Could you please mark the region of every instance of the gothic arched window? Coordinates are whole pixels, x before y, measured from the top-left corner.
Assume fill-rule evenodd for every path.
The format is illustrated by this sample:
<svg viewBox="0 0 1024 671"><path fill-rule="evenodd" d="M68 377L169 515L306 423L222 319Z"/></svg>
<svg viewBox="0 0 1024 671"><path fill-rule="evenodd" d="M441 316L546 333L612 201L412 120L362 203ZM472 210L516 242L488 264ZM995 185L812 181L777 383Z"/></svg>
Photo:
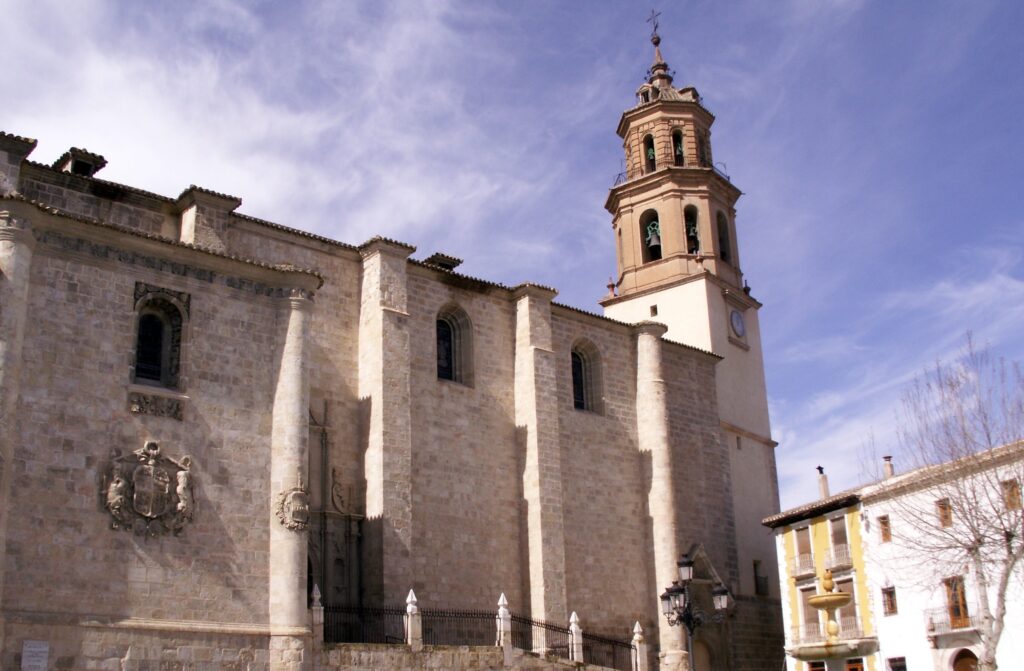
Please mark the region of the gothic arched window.
<svg viewBox="0 0 1024 671"><path fill-rule="evenodd" d="M596 347L588 340L580 340L573 345L570 356L572 381L573 405L574 409L601 412L601 389L602 385L600 356Z"/></svg>
<svg viewBox="0 0 1024 671"><path fill-rule="evenodd" d="M459 306L451 305L440 310L436 319L436 357L438 378L470 385L472 378L472 327L467 314Z"/></svg>
<svg viewBox="0 0 1024 671"><path fill-rule="evenodd" d="M687 242L687 254L697 254L700 250L700 246L698 222L698 211L696 207L692 205L688 205L684 210L684 220L685 234Z"/></svg>
<svg viewBox="0 0 1024 671"><path fill-rule="evenodd" d="M184 320L182 310L173 302L166 297L151 293L137 303L137 322L135 355L133 381L144 384L153 384L173 388L178 387L181 355L181 345Z"/></svg>
<svg viewBox="0 0 1024 671"><path fill-rule="evenodd" d="M675 166L683 166L685 163L684 153L683 134L682 129L675 129L672 134L673 162Z"/></svg>
<svg viewBox="0 0 1024 671"><path fill-rule="evenodd" d="M643 142L644 160L644 164L646 167L646 172L653 172L656 168L656 155L653 137L650 135L646 135Z"/></svg>
<svg viewBox="0 0 1024 671"><path fill-rule="evenodd" d="M640 218L640 229L642 252L642 259L644 263L658 260L662 258L662 246L660 225L657 211L652 209L644 212Z"/></svg>
<svg viewBox="0 0 1024 671"><path fill-rule="evenodd" d="M726 216L721 212L717 212L717 229L719 249L719 256L723 261L732 263L732 253L730 241L728 222Z"/></svg>

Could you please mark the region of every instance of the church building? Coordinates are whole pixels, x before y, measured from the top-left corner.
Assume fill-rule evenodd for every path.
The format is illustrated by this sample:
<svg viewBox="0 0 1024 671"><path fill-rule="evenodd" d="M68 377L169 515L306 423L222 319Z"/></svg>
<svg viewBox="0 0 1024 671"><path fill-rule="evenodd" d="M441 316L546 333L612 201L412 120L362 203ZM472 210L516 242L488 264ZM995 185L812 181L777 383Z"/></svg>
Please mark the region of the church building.
<svg viewBox="0 0 1024 671"><path fill-rule="evenodd" d="M575 611L587 633L627 640L638 621L652 649L651 669L779 669L783 648L775 547L759 521L779 510L774 451L770 432L756 300L743 281L736 209L740 191L712 161L712 116L693 87L676 88L655 34L653 66L617 125L628 166L606 200L618 272L599 314L557 302L555 289L527 282L513 287L458 273L459 259L381 237L352 245L242 214L240 198L193 185L170 197L102 179L103 156L77 147L43 163L31 159L36 141L0 132L0 669L20 669L28 642L47 646L48 668L270 669L274 671L331 668L313 652L310 607L318 593L325 606L403 606L411 588L424 606L492 611L503 592L513 613L563 625ZM694 589L725 587L732 603L723 622L700 627L691 639L662 615L658 596L678 578L677 563L684 554L697 561Z"/></svg>

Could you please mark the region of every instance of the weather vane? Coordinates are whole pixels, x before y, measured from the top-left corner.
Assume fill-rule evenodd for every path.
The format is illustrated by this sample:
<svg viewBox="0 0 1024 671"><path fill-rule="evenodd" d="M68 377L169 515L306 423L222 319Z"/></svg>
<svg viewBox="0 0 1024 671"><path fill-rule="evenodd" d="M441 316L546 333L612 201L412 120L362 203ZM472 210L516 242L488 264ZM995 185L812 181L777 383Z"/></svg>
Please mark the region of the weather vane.
<svg viewBox="0 0 1024 671"><path fill-rule="evenodd" d="M658 26L659 28L658 19L659 15L660 17L660 12L656 12L653 8L651 14L647 21L652 24L652 37L657 36Z"/></svg>

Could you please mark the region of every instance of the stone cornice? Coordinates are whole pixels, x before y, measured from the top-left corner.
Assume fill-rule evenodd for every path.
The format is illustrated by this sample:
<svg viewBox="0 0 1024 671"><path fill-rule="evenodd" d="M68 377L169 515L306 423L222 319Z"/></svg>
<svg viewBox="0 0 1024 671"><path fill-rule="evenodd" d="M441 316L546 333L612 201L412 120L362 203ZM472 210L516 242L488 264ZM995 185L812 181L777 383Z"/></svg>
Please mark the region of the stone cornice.
<svg viewBox="0 0 1024 671"><path fill-rule="evenodd" d="M416 251L416 247L399 241L379 236L374 236L359 246L358 249L361 255L365 258L371 256L376 253L387 254L406 258Z"/></svg>
<svg viewBox="0 0 1024 671"><path fill-rule="evenodd" d="M524 296L539 300L548 302L552 301L557 294L556 290L552 288L537 284L529 283L522 283L512 289L513 300L518 300Z"/></svg>
<svg viewBox="0 0 1024 671"><path fill-rule="evenodd" d="M192 185L179 195L176 201L177 208L182 211L194 205L231 212L239 207L242 202L241 198L220 193Z"/></svg>
<svg viewBox="0 0 1024 671"><path fill-rule="evenodd" d="M622 199L632 196L635 191L649 193L659 182L672 183L674 188L682 189L681 182L690 182L696 187L705 188L714 185L728 194L729 207L732 208L743 192L711 167L666 165L646 174L621 183L610 189L604 206L607 211L614 215Z"/></svg>
<svg viewBox="0 0 1024 671"><path fill-rule="evenodd" d="M78 254L114 262L138 265L154 270L189 276L209 282L218 279L231 288L247 289L262 295L281 295L282 291L294 288L315 292L324 282L318 272L285 265L272 265L228 255L192 245L83 217L72 216L18 196L0 197L0 209L6 209L15 217L31 221L33 233L37 241L57 251Z"/></svg>

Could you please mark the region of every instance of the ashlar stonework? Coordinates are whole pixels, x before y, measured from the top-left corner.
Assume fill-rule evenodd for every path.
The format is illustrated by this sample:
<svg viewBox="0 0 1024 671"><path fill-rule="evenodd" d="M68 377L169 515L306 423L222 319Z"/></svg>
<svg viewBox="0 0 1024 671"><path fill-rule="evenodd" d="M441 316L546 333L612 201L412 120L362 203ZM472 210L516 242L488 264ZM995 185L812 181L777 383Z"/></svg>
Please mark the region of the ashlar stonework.
<svg viewBox="0 0 1024 671"><path fill-rule="evenodd" d="M36 141L0 132L0 669L18 669L24 641L47 641L51 669L263 669L364 668L376 657L352 647L314 654L310 607L314 584L329 605L401 606L410 589L431 607L490 610L501 592L513 612L564 625L575 611L586 632L628 641L638 621L661 668L685 668L686 642L659 615L658 595L672 579L679 554L698 545L736 603L726 624L697 637L717 669L773 669L782 655L777 592L759 589L776 569L771 539L749 527L778 508L756 313L760 305L744 290L735 227L736 188L709 164L711 118L693 89L673 89L659 50L649 79L619 125L631 171L608 197L620 272L603 304L612 319L558 303L555 290L527 283L510 287L456 273L457 259L441 254L419 261L411 245L376 237L356 247L240 213L241 199L194 186L171 198L100 179L103 157L75 148L50 165L29 160ZM493 650L446 657L440 668L496 668ZM421 668L405 657L394 668Z"/></svg>

